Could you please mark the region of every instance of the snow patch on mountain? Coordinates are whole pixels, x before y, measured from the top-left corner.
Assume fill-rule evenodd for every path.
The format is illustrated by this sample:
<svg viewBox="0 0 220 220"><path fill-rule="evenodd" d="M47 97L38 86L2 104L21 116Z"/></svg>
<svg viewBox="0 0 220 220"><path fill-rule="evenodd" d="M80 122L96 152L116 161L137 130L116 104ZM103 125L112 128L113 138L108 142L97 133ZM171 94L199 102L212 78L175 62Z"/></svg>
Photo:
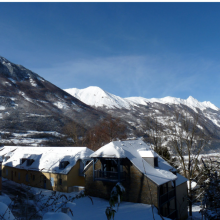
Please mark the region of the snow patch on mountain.
<svg viewBox="0 0 220 220"><path fill-rule="evenodd" d="M66 92L80 100L88 105L98 107L105 107L109 109L121 108L130 109L135 106L142 105L148 105L148 103L172 104L181 105L179 104L185 105L197 112L197 108L203 111L204 110L208 108L212 109L216 111L219 111L220 109L210 102L208 101L200 102L191 96L189 96L186 100L184 99L176 98L168 96L169 97L159 98L153 98L149 99L141 97L134 97L122 98L105 91L98 87L92 86L89 87L84 89L71 88L73 89L65 89Z"/></svg>
<svg viewBox="0 0 220 220"><path fill-rule="evenodd" d="M31 78L30 77L30 82L32 86L37 87L37 83Z"/></svg>
<svg viewBox="0 0 220 220"><path fill-rule="evenodd" d="M65 104L67 103L59 102L59 101L54 103L52 103L60 109L66 109L69 107Z"/></svg>

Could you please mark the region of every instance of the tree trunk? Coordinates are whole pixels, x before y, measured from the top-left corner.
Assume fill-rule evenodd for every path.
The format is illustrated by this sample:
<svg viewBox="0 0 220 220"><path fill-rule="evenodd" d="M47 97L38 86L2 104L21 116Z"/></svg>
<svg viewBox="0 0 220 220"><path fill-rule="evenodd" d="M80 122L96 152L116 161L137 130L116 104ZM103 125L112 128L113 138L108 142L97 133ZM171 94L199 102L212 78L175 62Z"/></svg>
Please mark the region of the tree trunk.
<svg viewBox="0 0 220 220"><path fill-rule="evenodd" d="M192 195L192 191L191 182L191 178L189 181L189 216L192 216L192 198L193 200Z"/></svg>

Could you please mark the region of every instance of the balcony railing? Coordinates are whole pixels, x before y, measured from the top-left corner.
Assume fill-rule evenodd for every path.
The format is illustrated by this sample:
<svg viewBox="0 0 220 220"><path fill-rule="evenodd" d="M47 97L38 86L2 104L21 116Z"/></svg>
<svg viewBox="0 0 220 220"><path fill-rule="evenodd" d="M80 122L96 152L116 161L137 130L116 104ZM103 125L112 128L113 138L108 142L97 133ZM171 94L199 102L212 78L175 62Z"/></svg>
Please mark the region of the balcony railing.
<svg viewBox="0 0 220 220"><path fill-rule="evenodd" d="M175 188L173 189L174 188L169 188L169 191L166 193L160 196L160 203L161 205L167 201L175 197Z"/></svg>
<svg viewBox="0 0 220 220"><path fill-rule="evenodd" d="M170 214L166 217L172 219L176 219L177 217L177 211L173 209L171 211L170 209Z"/></svg>
<svg viewBox="0 0 220 220"><path fill-rule="evenodd" d="M120 173L116 172L110 171L94 170L94 176L95 180L108 181L116 182L117 181L121 181L125 180L126 176L126 172L118 172Z"/></svg>
<svg viewBox="0 0 220 220"><path fill-rule="evenodd" d="M161 214L165 217L172 219L176 219L177 215L176 217L176 213L177 213L175 209L171 209L165 208L163 210L162 208L162 213Z"/></svg>

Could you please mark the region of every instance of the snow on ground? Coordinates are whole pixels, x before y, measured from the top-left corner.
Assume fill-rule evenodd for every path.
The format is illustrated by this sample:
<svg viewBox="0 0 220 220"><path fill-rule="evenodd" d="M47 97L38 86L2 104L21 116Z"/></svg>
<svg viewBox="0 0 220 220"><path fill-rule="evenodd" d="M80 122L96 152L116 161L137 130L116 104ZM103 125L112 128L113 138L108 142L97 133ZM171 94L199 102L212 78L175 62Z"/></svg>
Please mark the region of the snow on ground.
<svg viewBox="0 0 220 220"><path fill-rule="evenodd" d="M3 192L0 196L0 202L1 202L7 205L8 207L11 203L12 205L12 202L8 195L4 194Z"/></svg>
<svg viewBox="0 0 220 220"><path fill-rule="evenodd" d="M74 200L75 204L71 203L66 206L72 209L73 215L72 217L71 213L68 213L69 218L73 220L75 219L78 220L92 219L99 220L107 220L105 213L106 208L109 206L108 200L100 199L102 198L92 197L93 204L89 197L85 197L78 199ZM119 207L115 215L115 220L120 220L124 219L128 220L132 220L136 219L141 220L146 220L146 215L148 219L153 219L152 210L151 206L146 204L138 203L122 202ZM45 196L44 200L41 200L42 202L48 198L51 195L52 191L42 189L34 188L32 189L35 194L39 194L41 190ZM50 209L44 213L44 220L55 219L62 219L57 217L61 214L59 213L52 215ZM162 218L159 216L156 208L154 208L154 212L155 220L162 220ZM71 193L61 193L69 197L77 195L73 192ZM166 220L169 218L163 218Z"/></svg>
<svg viewBox="0 0 220 220"><path fill-rule="evenodd" d="M200 212L199 214L200 209L201 209L199 204L194 204L192 207L192 220L201 220L205 218L202 218L202 216ZM188 219L191 220L190 216Z"/></svg>
<svg viewBox="0 0 220 220"><path fill-rule="evenodd" d="M34 135L38 135L43 134L53 135L55 137L61 137L65 135L59 133L55 131L30 131L32 130L21 133L12 133L11 136L13 137L5 139L1 139L1 142L5 144L11 144L11 142L15 144L21 145L22 144L33 146L39 146L43 141L47 141L50 139L48 138L43 138L45 137L39 138L34 138ZM10 134L10 132L7 132L1 131L1 133L8 134ZM1 112L0 114L1 116Z"/></svg>
<svg viewBox="0 0 220 220"><path fill-rule="evenodd" d="M50 139L46 138L36 138L38 139L32 138L23 138L15 139L17 138L12 138L8 140L2 140L1 139L2 143L6 144L7 142L7 144L12 142L12 143L16 145L20 145L24 144L22 145L38 146L44 141L48 141Z"/></svg>
<svg viewBox="0 0 220 220"><path fill-rule="evenodd" d="M78 199L74 200L75 204L71 203L65 206L71 208L73 213L73 217L69 212L68 214L69 218L73 220L75 219L79 220L92 219L99 220L103 220L107 219L105 213L106 208L109 206L108 200L103 199L95 197L92 197L92 203L89 197L85 197ZM115 220L123 220L121 219L132 220L136 219L140 220L153 219L152 210L151 206L146 204L139 203L121 202L121 203L118 209L116 208ZM198 203L193 206L193 220L202 220L202 216L199 212L201 208ZM43 214L45 220L59 219L60 213L59 212L55 214L51 214L50 210L46 210ZM44 201L51 195L52 191L43 189L33 188L31 189L35 194L39 194L42 190L42 194L45 196ZM154 214L155 220L161 220L163 219L159 216L156 208L154 208ZM72 192L73 193L60 193L68 196L66 197L76 196L76 193ZM70 220L66 216L61 219L66 220ZM164 220L168 220L168 218L163 217ZM48 213L50 214L45 214Z"/></svg>
<svg viewBox="0 0 220 220"><path fill-rule="evenodd" d="M76 205L73 209L74 218L73 219L81 220L90 219L90 216L93 216L93 219L100 220L102 220L107 219L105 213L106 207L110 205L109 204L108 201L103 199L99 198L92 197L93 202L93 206L89 198L85 197L80 199L76 201ZM120 220L124 219L128 220L132 220L136 219L141 220L146 220L146 215L148 220L149 219L153 219L152 209L150 205L139 203L122 202L119 207L118 210L115 215L115 220ZM158 215L157 210L155 207L154 210L155 220L161 220L162 218ZM82 206L86 207L87 212L82 212ZM163 218L166 219L168 218Z"/></svg>
<svg viewBox="0 0 220 220"><path fill-rule="evenodd" d="M0 213L1 219L14 220L15 218L6 204L2 202L0 202Z"/></svg>
<svg viewBox="0 0 220 220"><path fill-rule="evenodd" d="M52 214L52 207L45 208L41 213L43 220L54 220L58 219L67 220L82 220L89 219L94 220L92 219L99 220L107 220L105 213L106 208L109 206L108 200L103 199L95 197L91 197L93 202L93 204L88 196L83 198L75 199L73 202L75 203L68 203L66 207L72 208L73 217L69 211L68 216L64 214L60 214L60 210ZM115 215L115 220L122 220L124 219L129 220L133 220L135 219L140 220L144 220L148 219L153 220L152 209L150 205L139 203L121 202L121 203ZM43 195L43 199L40 199L39 204L34 204L38 207L46 202L48 198L52 195L53 191L34 187L31 187L30 192L34 194L38 199L38 196ZM202 220L202 216L199 212L200 208L199 204L195 204L193 207L193 220ZM23 184L19 184L9 180L7 180L8 185L12 188L22 187L24 189L29 187ZM75 192L69 193L65 193L55 192L59 195L64 195L68 198L74 197L78 194ZM154 208L154 214L155 220L161 220L163 219L159 216L156 208ZM0 204L0 213L1 215L1 210L5 211L4 207L8 207ZM62 197L58 200L57 204L61 204L64 197ZM14 219L11 213L9 219ZM163 218L164 220L168 220L168 218Z"/></svg>
<svg viewBox="0 0 220 220"><path fill-rule="evenodd" d="M53 212L49 212L47 213L43 216L43 220L62 220L60 219L65 220L71 220L71 219L67 214L60 212L55 212L57 213Z"/></svg>
<svg viewBox="0 0 220 220"><path fill-rule="evenodd" d="M55 131L38 131L30 130L25 133L13 133L13 136L20 137L26 137L30 135L41 134L49 134L59 137L63 136L62 134Z"/></svg>

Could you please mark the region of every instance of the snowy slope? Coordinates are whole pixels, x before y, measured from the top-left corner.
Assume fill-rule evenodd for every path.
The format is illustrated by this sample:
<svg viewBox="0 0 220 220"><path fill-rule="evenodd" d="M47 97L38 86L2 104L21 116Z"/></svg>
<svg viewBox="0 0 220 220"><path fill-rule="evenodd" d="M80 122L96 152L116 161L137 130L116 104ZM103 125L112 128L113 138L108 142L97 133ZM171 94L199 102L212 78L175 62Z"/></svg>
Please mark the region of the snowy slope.
<svg viewBox="0 0 220 220"><path fill-rule="evenodd" d="M110 109L115 108L122 108L131 109L131 107L139 105L147 105L150 103L171 104L180 104L185 105L194 110L197 108L201 109L199 110L204 110L208 108L212 109L216 111L220 110L220 109L215 106L215 105L208 101L200 102L191 96L189 96L186 100L184 99L176 98L172 97L156 98L147 99L142 97L134 97L122 98L105 91L98 87L92 86L89 87L84 89L71 88L73 89L66 89L65 91L85 103L91 106L98 107L105 107Z"/></svg>

